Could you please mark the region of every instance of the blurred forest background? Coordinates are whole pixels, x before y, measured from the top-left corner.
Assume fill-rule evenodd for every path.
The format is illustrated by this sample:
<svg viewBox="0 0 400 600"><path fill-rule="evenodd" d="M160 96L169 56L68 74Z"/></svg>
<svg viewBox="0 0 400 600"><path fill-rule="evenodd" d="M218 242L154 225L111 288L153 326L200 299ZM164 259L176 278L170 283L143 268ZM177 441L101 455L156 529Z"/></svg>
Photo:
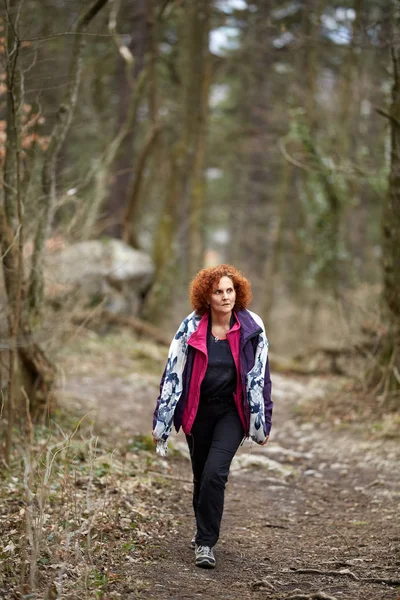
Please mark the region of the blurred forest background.
<svg viewBox="0 0 400 600"><path fill-rule="evenodd" d="M88 318L74 314L79 308L77 292L63 286L53 298L58 277L45 274L46 256L79 243L97 240L106 245L112 238L152 259L151 275L142 286L135 310L122 309L126 317L134 316L146 331L146 323L170 335L188 310L187 285L200 267L228 261L241 268L253 283L253 309L264 317L273 353L292 356L324 344L332 355L363 345L365 356L380 355L372 384L382 384L387 394L397 393L399 375L399 178L397 173L400 106L398 84L399 34L398 3L387 0L228 1L112 0L6 0L1 11L0 156L2 170L0 224L3 274L1 310L3 399L14 397L14 375L20 366L38 394L48 395L56 378L52 350L62 343L63 322ZM84 306L93 310L108 303L95 291ZM71 261L72 271L89 258Z"/></svg>
<svg viewBox="0 0 400 600"><path fill-rule="evenodd" d="M207 597L252 598L257 576L272 598L281 600L307 584L307 598L365 597L374 600L394 598L398 565L398 444L400 412L400 0L0 0L0 452L0 597L7 599L182 597L198 597L199 585L181 541L191 530L189 461L176 451L166 460L156 456L150 434L152 413L171 335L190 310L187 286L200 268L226 261L239 267L253 284L252 309L263 317L268 335L275 407L274 436L265 456L252 449L259 474L237 474L232 495L248 501L234 506L229 547L214 580L202 580ZM259 525L269 515L279 523L266 523L261 542ZM177 595L160 596L168 585L175 586ZM323 588L335 595L318 595Z"/></svg>

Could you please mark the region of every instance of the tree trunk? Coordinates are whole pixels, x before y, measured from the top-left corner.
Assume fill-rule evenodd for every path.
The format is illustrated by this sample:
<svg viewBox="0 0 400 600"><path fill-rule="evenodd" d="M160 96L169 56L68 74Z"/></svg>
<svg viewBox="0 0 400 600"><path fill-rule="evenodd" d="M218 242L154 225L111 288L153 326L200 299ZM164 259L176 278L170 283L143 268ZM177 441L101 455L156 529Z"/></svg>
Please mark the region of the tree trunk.
<svg viewBox="0 0 400 600"><path fill-rule="evenodd" d="M19 65L19 53L22 46L18 36L18 21L11 22L11 14L19 15L19 2L15 3L17 10L7 12L6 30L7 104L7 130L6 157L4 163L4 203L0 207L0 243L7 300L7 311L9 327L8 346L8 427L9 431L5 450L6 458L10 451L14 409L19 393L17 386L18 377L29 398L32 411L38 416L44 404L49 409L56 375L55 367L38 344L34 340L26 305L28 298L31 302L32 315L37 316L41 306L43 289L42 260L47 233L51 220L55 194L55 172L56 158L64 140L72 117L72 112L75 105L80 74L80 66L83 47L82 34L98 11L106 4L107 0L96 0L78 22L76 30L77 36L71 66L69 85L64 104L59 108L59 119L52 132L43 171L43 206L39 219L31 270L30 295L27 299L24 278L23 249L23 203L21 181L21 157L22 131L20 118L24 101L22 72ZM11 3L7 3L7 9L14 8Z"/></svg>
<svg viewBox="0 0 400 600"><path fill-rule="evenodd" d="M153 148L161 129L159 125L155 124L149 131L140 153L138 157L132 189L128 198L127 203L122 220L122 238L124 242L134 247L139 246L136 234L137 230L136 222L139 210L141 193L146 163Z"/></svg>
<svg viewBox="0 0 400 600"><path fill-rule="evenodd" d="M319 217L317 224L317 229L325 248L324 254L326 255L325 264L319 277L321 283L325 286L331 289L336 298L339 294L339 254L341 215L343 205L340 194L340 191L332 180L331 174L329 170L325 165L312 137L308 125L305 124L299 127L299 133L303 146L307 151L313 163L313 168L315 171L314 177L324 194L327 205L327 209L325 214Z"/></svg>
<svg viewBox="0 0 400 600"><path fill-rule="evenodd" d="M21 134L21 107L23 92L23 77L19 62L20 42L16 34L17 22L13 23L8 19L6 23L6 73L7 89L6 130L7 136L3 178L4 182L4 197L5 207L1 207L0 226L0 246L3 260L4 278L8 304L7 309L7 316L9 332L8 353L7 426L7 435L4 456L8 463L11 448L15 407L15 375L17 355L17 342L20 320L23 273L23 231L20 164ZM8 3L7 9L11 8Z"/></svg>
<svg viewBox="0 0 400 600"><path fill-rule="evenodd" d="M191 79L186 90L186 107L185 111L187 123L186 125L187 131L193 130L193 137L192 141L193 153L191 180L189 195L189 245L188 268L188 279L192 278L203 265L204 251L205 208L205 179L204 175L207 132L208 100L211 74L210 65L209 41L210 21L210 0L201 0L197 3L193 2L188 31L188 56L187 73Z"/></svg>
<svg viewBox="0 0 400 600"><path fill-rule="evenodd" d="M173 150L169 168L168 181L164 204L156 232L152 255L155 268L154 282L146 298L142 312L144 318L156 325L160 324L162 320L166 316L166 308L170 303L171 287L177 283L178 271L175 243L177 228L178 203L180 195L178 183L179 179L179 166L180 158L179 147L175 146Z"/></svg>
<svg viewBox="0 0 400 600"><path fill-rule="evenodd" d="M273 201L275 193L275 179L273 174L276 166L275 160L280 156L272 150L271 138L275 135L275 125L270 108L273 102L275 82L271 76L273 61L273 54L270 49L272 41L272 36L269 24L274 3L258 3L257 13L249 12L243 20L242 31L242 53L237 59L240 81L238 101L238 132L234 144L239 146L241 153L239 188L233 191L231 214L231 220L235 220L228 251L228 258L250 275L262 273L272 253L271 234L271 224L276 217L276 207ZM265 291L261 277L254 277L253 285L254 309ZM268 147L268 160L265 152ZM260 301L259 310L263 310Z"/></svg>
<svg viewBox="0 0 400 600"><path fill-rule="evenodd" d="M131 31L127 48L133 58L133 66L128 66L124 60L119 61L115 78L115 85L119 92L119 102L117 120L117 130L121 130L126 121L131 103L132 94L136 94L136 87L145 66L145 59L148 43L148 34L146 0L139 0L135 2L127 3ZM111 224L105 228L105 233L110 236L121 239L123 230L121 215L123 214L126 204L127 190L131 187L132 171L132 157L135 151L135 128L136 122L132 122L131 127L124 138L113 165L113 184L109 190L108 197L105 207L106 218ZM118 215L118 219L113 219L113 215Z"/></svg>
<svg viewBox="0 0 400 600"><path fill-rule="evenodd" d="M280 201L279 206L279 212L276 218L276 222L272 235L273 240L272 245L272 257L267 257L265 262L263 279L264 285L264 290L263 295L264 299L263 306L263 318L268 330L268 325L270 321L270 317L274 302L277 283L277 277L279 273L287 215L289 204L290 183L291 179L292 167L288 161L284 161L282 167L282 173L279 194Z"/></svg>
<svg viewBox="0 0 400 600"><path fill-rule="evenodd" d="M383 356L387 366L383 383L383 393L388 398L394 395L398 399L400 395L400 9L396 1L394 11L392 49L391 47L394 80L392 90L392 100L390 112L391 152L391 162L388 192L385 201L383 216L383 257L384 298L389 311L391 324L390 337L390 353Z"/></svg>
<svg viewBox="0 0 400 600"><path fill-rule="evenodd" d="M302 86L306 95L304 102L306 110L307 120L312 136L317 129L318 121L316 94L316 84L319 68L319 54L318 41L321 18L325 2L321 0L307 0L304 4L303 12L304 16L304 51L303 64L298 71L303 77L305 74L306 85Z"/></svg>
<svg viewBox="0 0 400 600"><path fill-rule="evenodd" d="M105 231L109 233L117 224L120 229L123 218L121 211L112 215L110 214L96 225L99 213L108 194L108 185L113 164L124 143L136 121L136 116L145 86L146 82L146 71L142 70L135 84L131 97L125 120L114 138L107 148L82 187L89 187L94 180L94 189L91 202L82 227L83 238L86 239L95 233L99 234Z"/></svg>
<svg viewBox="0 0 400 600"><path fill-rule="evenodd" d="M179 8L178 34L183 38L180 60L181 90L182 103L180 108L178 125L179 136L172 149L169 173L164 205L155 237L153 256L156 271L154 284L146 300L143 314L156 323L165 315L165 307L170 302L171 288L186 282L202 264L204 229L204 152L209 81L208 70L209 52L208 48L209 30L210 0L195 0L190 3L186 3ZM189 213L189 246L186 250L183 244L178 255L177 240L179 216ZM188 224L182 220L179 227L186 229Z"/></svg>
<svg viewBox="0 0 400 600"><path fill-rule="evenodd" d="M338 115L341 126L336 133L335 146L336 154L339 160L339 167L341 171L351 173L354 163L362 164L362 146L358 135L351 135L357 123L360 134L361 117L361 104L364 94L360 73L362 63L359 48L363 41L364 7L365 3L361 0L355 0L354 4L355 16L351 29L351 37L348 47L344 53L342 70L343 74L338 105ZM363 274L360 268L363 263L362 256L362 244L360 244L360 231L362 231L365 208L361 187L361 178L349 176L344 179L345 201L342 208L341 225L343 233L342 242L346 255L352 256L353 260L346 261L346 268L341 270L341 281L345 286L357 279L362 282Z"/></svg>
<svg viewBox="0 0 400 600"><path fill-rule="evenodd" d="M8 461L11 448L15 409L19 393L17 387L17 368L23 363L30 364L31 380L39 381L43 375L38 362L36 369L32 366L36 359L39 349L32 341L23 308L26 297L24 282L23 246L24 240L23 201L21 183L21 143L22 131L20 118L24 96L22 72L19 63L20 41L17 34L18 24L16 20L13 24L9 15L6 25L6 49L7 103L6 115L7 129L6 154L3 173L4 189L4 204L0 204L0 248L2 259L5 287L7 299L8 339L5 345L8 346L7 419L8 423L5 450L5 460ZM54 370L41 351L43 365L46 360L49 367L46 379L51 385L54 381ZM28 384L28 393L33 393ZM34 396L30 397L34 405Z"/></svg>

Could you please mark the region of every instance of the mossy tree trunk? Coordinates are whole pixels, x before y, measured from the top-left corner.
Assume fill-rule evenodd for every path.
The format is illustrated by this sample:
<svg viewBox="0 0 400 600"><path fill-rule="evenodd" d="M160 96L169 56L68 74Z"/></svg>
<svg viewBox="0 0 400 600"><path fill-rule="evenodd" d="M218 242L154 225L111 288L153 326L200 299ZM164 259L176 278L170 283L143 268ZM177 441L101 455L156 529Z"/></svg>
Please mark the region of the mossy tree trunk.
<svg viewBox="0 0 400 600"><path fill-rule="evenodd" d="M209 36L211 4L209 0L194 0L179 7L178 16L178 36L181 40L179 65L180 95L182 99L176 125L178 136L172 148L164 204L155 237L153 256L156 271L154 284L147 298L143 313L145 317L155 322L160 320L170 299L172 289L192 276L202 265L204 246L204 231L205 195L204 174L205 152L210 74ZM178 248L177 235L181 226L189 228L188 248ZM188 215L188 223L178 223L183 214Z"/></svg>

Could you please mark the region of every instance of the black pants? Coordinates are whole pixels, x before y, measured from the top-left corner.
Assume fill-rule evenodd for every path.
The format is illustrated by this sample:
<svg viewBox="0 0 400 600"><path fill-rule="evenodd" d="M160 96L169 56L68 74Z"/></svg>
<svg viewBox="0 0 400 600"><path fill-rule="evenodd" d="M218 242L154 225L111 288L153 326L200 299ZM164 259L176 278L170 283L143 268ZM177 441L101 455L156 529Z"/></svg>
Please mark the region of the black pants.
<svg viewBox="0 0 400 600"><path fill-rule="evenodd" d="M196 544L213 547L218 539L223 511L225 486L227 481L231 462L244 436L244 430L234 400L225 398L224 400L219 399L206 401L202 399L192 428L191 435L186 436L190 452L193 474L194 489L193 496L193 504L197 527Z"/></svg>

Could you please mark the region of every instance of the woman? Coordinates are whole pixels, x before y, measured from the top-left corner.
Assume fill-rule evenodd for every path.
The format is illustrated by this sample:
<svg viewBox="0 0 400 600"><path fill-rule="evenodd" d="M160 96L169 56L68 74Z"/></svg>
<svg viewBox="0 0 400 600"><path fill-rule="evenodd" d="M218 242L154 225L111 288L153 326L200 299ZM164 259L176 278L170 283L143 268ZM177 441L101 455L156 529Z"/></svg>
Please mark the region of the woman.
<svg viewBox="0 0 400 600"><path fill-rule="evenodd" d="M267 444L271 427L272 404L267 341L263 323L259 316L247 310L251 297L250 283L234 266L225 264L201 270L191 283L190 298L194 310L181 324L171 344L166 367L160 385L160 392L153 418L153 437L158 450L162 452L174 423L177 432L182 425L190 451L194 483L193 504L197 527L196 535L191 544L195 549L195 565L212 569L216 564L213 548L218 540L224 502L224 492L231 462L243 438L250 437L260 445Z"/></svg>

